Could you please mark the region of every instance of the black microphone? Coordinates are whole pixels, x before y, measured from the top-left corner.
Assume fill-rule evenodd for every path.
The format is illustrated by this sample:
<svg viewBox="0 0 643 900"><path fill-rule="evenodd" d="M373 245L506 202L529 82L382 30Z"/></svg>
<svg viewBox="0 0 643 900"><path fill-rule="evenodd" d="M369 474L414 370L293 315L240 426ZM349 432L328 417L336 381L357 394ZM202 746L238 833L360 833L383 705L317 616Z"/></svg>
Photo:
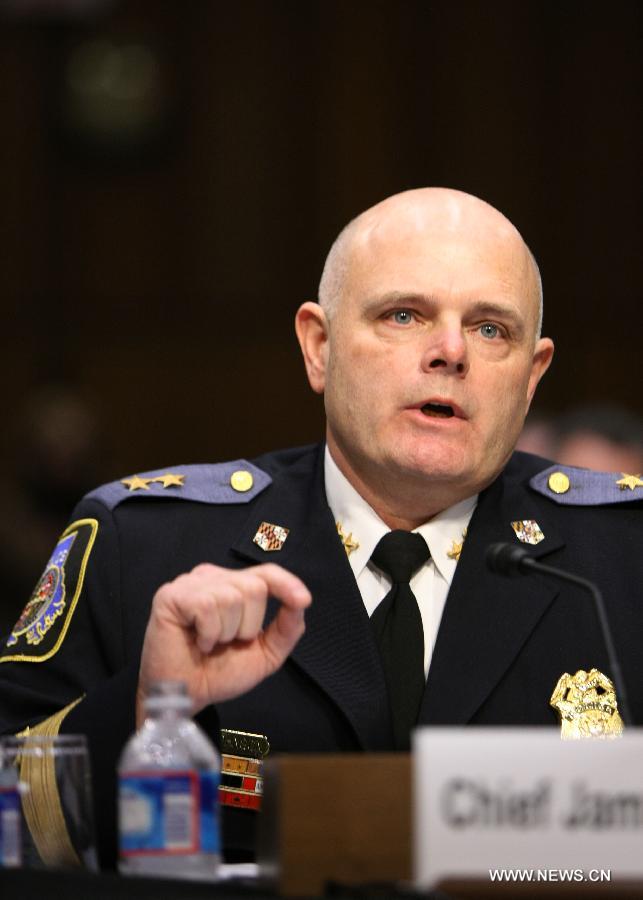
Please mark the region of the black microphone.
<svg viewBox="0 0 643 900"><path fill-rule="evenodd" d="M555 567L541 563L532 557L525 548L506 543L494 543L487 548L486 561L491 571L508 576L524 575L534 571L579 585L591 594L606 648L609 663L620 707L621 717L626 725L633 724L626 690L603 599L599 589L593 582Z"/></svg>

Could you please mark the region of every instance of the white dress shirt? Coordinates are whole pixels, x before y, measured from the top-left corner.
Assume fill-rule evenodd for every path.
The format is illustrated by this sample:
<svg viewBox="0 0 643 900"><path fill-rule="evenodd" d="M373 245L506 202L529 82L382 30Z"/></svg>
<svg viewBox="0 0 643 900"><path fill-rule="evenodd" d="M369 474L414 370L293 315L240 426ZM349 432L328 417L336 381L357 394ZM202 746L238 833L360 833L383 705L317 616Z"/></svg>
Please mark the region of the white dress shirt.
<svg viewBox="0 0 643 900"><path fill-rule="evenodd" d="M477 503L478 495L474 495L443 511L428 522L415 529L425 539L431 554L430 560L419 569L409 583L419 605L424 631L424 662L425 676L428 671L441 617L458 560L448 556L456 544L462 543L463 536ZM325 455L325 485L327 500L336 522L340 523L345 535L351 535L360 545L350 553L348 559L356 579L368 616L372 614L391 587L391 580L369 561L380 539L391 530L353 487L337 466L326 446Z"/></svg>

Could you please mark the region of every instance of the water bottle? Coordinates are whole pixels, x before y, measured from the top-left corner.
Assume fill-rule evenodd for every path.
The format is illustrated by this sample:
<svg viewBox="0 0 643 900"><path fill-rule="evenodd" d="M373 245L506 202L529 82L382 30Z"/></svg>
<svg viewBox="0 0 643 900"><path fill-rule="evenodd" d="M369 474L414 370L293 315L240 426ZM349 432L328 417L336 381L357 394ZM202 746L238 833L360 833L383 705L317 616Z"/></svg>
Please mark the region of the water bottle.
<svg viewBox="0 0 643 900"><path fill-rule="evenodd" d="M145 722L124 747L119 763L119 870L124 874L207 880L214 880L220 859L220 834L217 802L220 776L220 757L209 739L190 717L191 703L185 683L164 681L153 686L145 703Z"/></svg>

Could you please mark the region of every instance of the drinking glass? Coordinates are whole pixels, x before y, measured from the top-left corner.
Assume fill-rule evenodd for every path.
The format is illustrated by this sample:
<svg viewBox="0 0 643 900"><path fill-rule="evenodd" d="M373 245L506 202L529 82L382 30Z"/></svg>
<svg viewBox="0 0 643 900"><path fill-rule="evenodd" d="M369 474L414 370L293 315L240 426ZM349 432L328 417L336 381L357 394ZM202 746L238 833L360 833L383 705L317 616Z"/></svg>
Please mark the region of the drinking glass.
<svg viewBox="0 0 643 900"><path fill-rule="evenodd" d="M10 866L20 865L30 868L65 868L82 867L94 871L98 868L95 841L90 770L86 738L82 735L68 735L46 736L33 734L20 737L0 738L0 797L4 795L8 816L0 835L10 845L0 848L0 862ZM19 820L17 830L13 828L16 814ZM19 803L12 803L17 792Z"/></svg>

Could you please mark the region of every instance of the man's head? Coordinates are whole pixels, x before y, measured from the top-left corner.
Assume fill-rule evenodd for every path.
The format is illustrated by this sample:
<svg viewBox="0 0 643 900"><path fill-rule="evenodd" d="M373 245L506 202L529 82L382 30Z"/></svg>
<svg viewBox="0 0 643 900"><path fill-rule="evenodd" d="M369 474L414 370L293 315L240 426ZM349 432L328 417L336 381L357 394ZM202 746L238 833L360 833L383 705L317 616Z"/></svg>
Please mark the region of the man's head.
<svg viewBox="0 0 643 900"><path fill-rule="evenodd" d="M484 202L461 192L435 188L410 191L387 199L348 224L330 251L320 286L320 304L304 303L298 312L296 326L312 388L325 396L328 444L335 461L354 486L388 523L410 528L489 484L504 466L512 452L537 383L550 364L553 342L540 337L541 284L535 261L516 229L504 216Z"/></svg>

